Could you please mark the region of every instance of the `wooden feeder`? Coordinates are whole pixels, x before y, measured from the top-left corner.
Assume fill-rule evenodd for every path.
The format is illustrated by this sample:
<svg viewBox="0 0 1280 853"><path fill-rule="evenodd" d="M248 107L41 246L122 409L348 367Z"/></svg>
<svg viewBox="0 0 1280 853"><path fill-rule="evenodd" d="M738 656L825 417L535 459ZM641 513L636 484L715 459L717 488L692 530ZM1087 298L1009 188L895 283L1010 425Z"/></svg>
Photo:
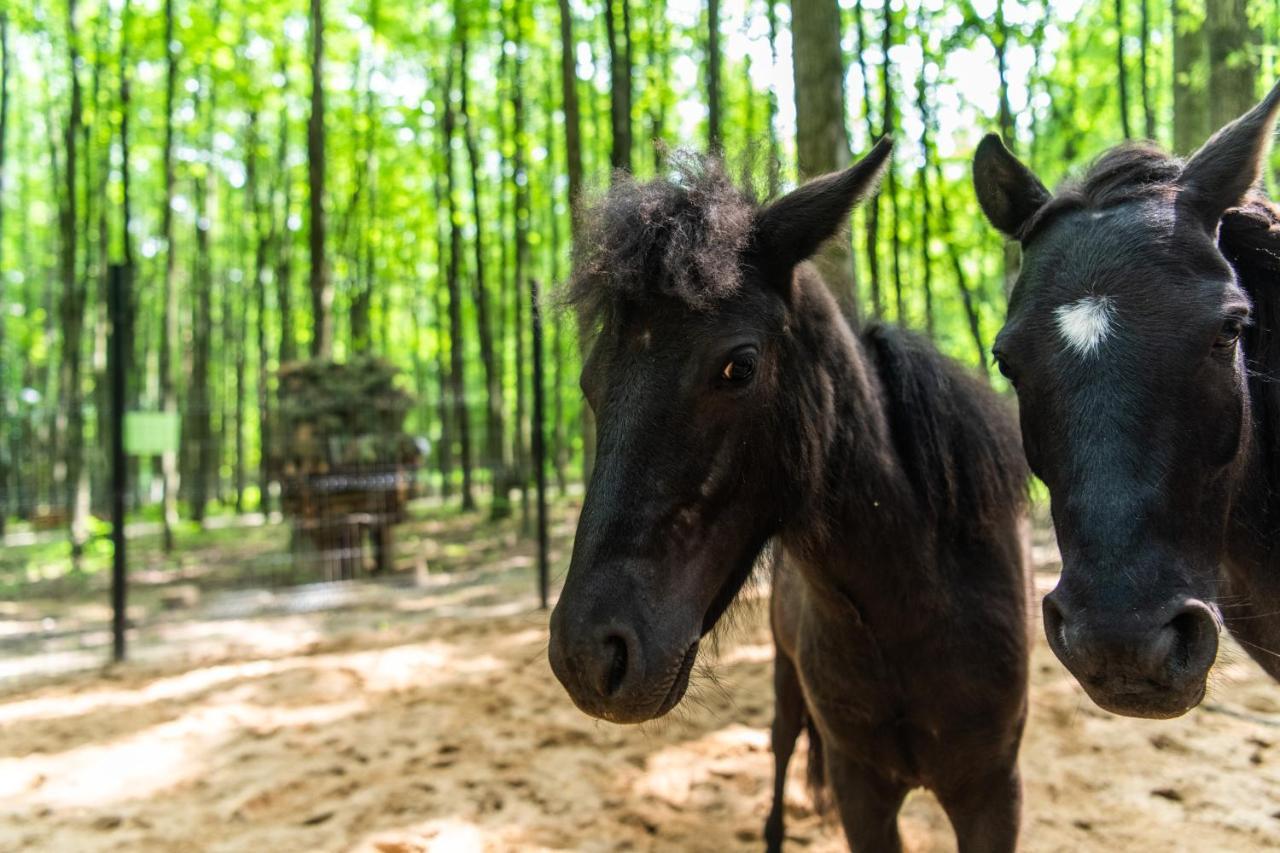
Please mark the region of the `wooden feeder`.
<svg viewBox="0 0 1280 853"><path fill-rule="evenodd" d="M392 528L405 519L406 503L412 497L421 454L416 440L403 431L404 420L414 401L412 396L396 385L397 368L375 357L358 357L344 364L324 359L290 363L279 370L279 405L280 425L273 462L281 487L282 510L296 531L295 543L313 547L328 579L352 579L365 565L365 540L372 544L374 572L389 572L393 567Z"/></svg>

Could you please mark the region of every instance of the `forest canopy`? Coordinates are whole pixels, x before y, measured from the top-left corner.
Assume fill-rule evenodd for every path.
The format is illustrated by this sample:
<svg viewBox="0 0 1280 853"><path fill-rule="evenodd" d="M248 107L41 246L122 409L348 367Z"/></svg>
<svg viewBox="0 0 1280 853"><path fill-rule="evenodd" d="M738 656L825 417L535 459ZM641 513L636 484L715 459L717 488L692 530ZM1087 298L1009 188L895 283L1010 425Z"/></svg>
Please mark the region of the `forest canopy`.
<svg viewBox="0 0 1280 853"><path fill-rule="evenodd" d="M567 277L579 200L608 186L614 170L663 175L671 149L720 150L729 172L763 199L851 161L885 133L899 140L888 178L821 263L849 311L925 329L945 351L985 371L1016 256L980 216L967 166L976 140L993 129L1051 185L1123 138L1149 138L1184 155L1248 105L1280 72L1280 6L1242 0L790 0L598 0L451 0L422 5L353 0L0 0L0 412L0 523L62 515L82 543L90 511L105 498L107 266L123 264L132 283L130 407L180 414L181 452L134 463L133 509L157 508L164 520L265 507L272 493L269 461L280 367L301 358L384 357L408 376L415 401L405 429L428 440L435 487L471 506L483 488L496 515L531 481L531 283L553 289ZM572 316L546 315L547 423L551 467L562 488L590 465L591 427L576 386L581 346Z"/></svg>

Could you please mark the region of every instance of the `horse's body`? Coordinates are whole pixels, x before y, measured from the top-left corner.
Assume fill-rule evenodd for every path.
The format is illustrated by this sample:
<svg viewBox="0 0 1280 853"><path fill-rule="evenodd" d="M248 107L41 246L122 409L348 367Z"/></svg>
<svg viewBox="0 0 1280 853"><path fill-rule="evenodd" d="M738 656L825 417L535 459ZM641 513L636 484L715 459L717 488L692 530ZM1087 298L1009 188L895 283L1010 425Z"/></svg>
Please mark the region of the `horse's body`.
<svg viewBox="0 0 1280 853"><path fill-rule="evenodd" d="M852 336L811 269L800 269L796 286L819 308L812 318L827 346L813 365L809 385L835 388L823 477L804 517L828 522L799 521L778 531L783 552L774 580L771 614L777 652L775 667L775 799L765 833L772 850L782 841L782 786L792 745L808 715L811 758L826 766L849 841L855 850L897 849L896 814L907 791L918 786L935 791L954 826L962 851L1012 850L1016 845L1020 798L1017 755L1025 712L1028 590L1018 493L1022 467L1011 417L986 387L927 346L885 326ZM974 493L999 484L995 493Z"/></svg>
<svg viewBox="0 0 1280 853"><path fill-rule="evenodd" d="M1104 154L1080 180L1054 196L993 137L983 141L974 160L978 197L992 222L1024 245L1024 265L995 351L1019 393L1024 447L1032 469L1048 485L1063 563L1063 578L1044 603L1046 632L1052 648L1099 705L1119 713L1152 717L1178 716L1201 701L1217 650L1217 630L1223 622L1264 670L1280 680L1280 213L1257 186L1280 105L1280 85L1257 108L1222 130L1186 163L1146 143L1127 143Z"/></svg>
<svg viewBox="0 0 1280 853"><path fill-rule="evenodd" d="M873 183L888 153L884 144L847 172L815 181L762 211L734 190L715 167L687 170L681 181L617 186L590 220L597 223L590 254L580 259L572 298L601 329L583 372L583 387L598 417L600 441L566 583L552 620L551 666L583 711L621 723L663 716L682 698L700 638L713 628L772 539L782 550L771 606L777 645L777 797L765 833L772 848L782 843L781 787L797 735L806 722L813 736L811 768L824 770L851 845L860 852L898 849L896 814L907 790L921 785L937 792L965 850L1012 850L1016 842L1020 796L1016 756L1026 708L1026 581L1020 532L1025 474L1013 421L988 388L907 334L879 327L857 337L807 259L837 228L858 196Z"/></svg>

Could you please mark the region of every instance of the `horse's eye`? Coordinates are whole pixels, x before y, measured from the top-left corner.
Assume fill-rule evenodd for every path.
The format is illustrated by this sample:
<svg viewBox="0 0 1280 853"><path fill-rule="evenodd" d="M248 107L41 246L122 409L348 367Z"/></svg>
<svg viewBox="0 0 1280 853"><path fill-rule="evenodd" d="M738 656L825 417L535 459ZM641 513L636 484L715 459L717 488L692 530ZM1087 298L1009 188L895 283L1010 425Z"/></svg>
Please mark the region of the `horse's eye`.
<svg viewBox="0 0 1280 853"><path fill-rule="evenodd" d="M756 365L756 358L753 352L739 352L733 354L724 366L721 372L721 378L727 382L736 383L744 382L753 376Z"/></svg>
<svg viewBox="0 0 1280 853"><path fill-rule="evenodd" d="M999 371L1008 381L1016 387L1016 381L1013 373L1002 353L998 351L992 350L992 356Z"/></svg>
<svg viewBox="0 0 1280 853"><path fill-rule="evenodd" d="M1244 325L1243 321L1237 318L1227 318L1223 323L1214 344L1215 348L1225 350L1235 346L1242 334Z"/></svg>

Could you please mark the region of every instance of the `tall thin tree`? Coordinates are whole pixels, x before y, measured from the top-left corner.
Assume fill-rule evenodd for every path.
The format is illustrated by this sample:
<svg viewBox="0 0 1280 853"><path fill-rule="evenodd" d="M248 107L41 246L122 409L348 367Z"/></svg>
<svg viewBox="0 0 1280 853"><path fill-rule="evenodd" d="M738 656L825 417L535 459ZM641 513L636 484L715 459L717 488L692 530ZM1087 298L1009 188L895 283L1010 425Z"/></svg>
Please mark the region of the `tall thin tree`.
<svg viewBox="0 0 1280 853"><path fill-rule="evenodd" d="M577 58L577 44L573 35L573 18L569 0L558 0L560 35L560 54L562 101L563 107L567 179L572 251L577 251L578 242L581 198L583 187L583 163L581 141L581 118L576 66ZM589 407L582 406L581 423L583 447L583 478L588 480L594 463L595 437L594 419ZM579 351L584 358L590 344L591 330L585 324L578 324Z"/></svg>
<svg viewBox="0 0 1280 853"><path fill-rule="evenodd" d="M632 73L629 16L629 0L605 0L605 22L611 73L610 106L612 136L611 165L614 170L631 171L632 130L631 117L632 87Z"/></svg>
<svg viewBox="0 0 1280 853"><path fill-rule="evenodd" d="M708 145L711 150L718 151L722 146L721 70L720 23L720 7L719 0L707 0L707 27L706 60L708 120Z"/></svg>
<svg viewBox="0 0 1280 853"><path fill-rule="evenodd" d="M797 166L801 180L846 167L851 158L845 122L844 60L840 43L840 12L837 0L791 0L792 18L792 47L795 97ZM843 308L852 315L857 313L857 291L850 243L845 239L829 241L816 260L822 273L837 294Z"/></svg>
<svg viewBox="0 0 1280 853"><path fill-rule="evenodd" d="M310 223L309 230L310 271L309 278L313 326L311 345L312 358L326 358L331 355L333 331L332 306L333 294L326 248L326 212L325 207L326 159L325 105L323 76L324 54L324 0L310 0L311 104L307 137Z"/></svg>
<svg viewBox="0 0 1280 853"><path fill-rule="evenodd" d="M279 204L273 242L275 260L273 276L277 292L277 309L280 324L279 363L283 365L297 359L298 347L294 319L293 296L293 264L294 242L292 218L293 204L293 173L290 162L288 92L288 64L287 43L279 47L278 67L280 79L285 83L281 95L283 102L278 121L278 134L276 155Z"/></svg>
<svg viewBox="0 0 1280 853"><path fill-rule="evenodd" d="M886 194L889 202L891 259L895 302L895 318L898 323L906 323L905 295L903 286L901 263L902 246L899 207L899 190L895 157L891 151L886 171ZM887 0L883 0L881 40L881 80L883 100L882 135L889 136L894 133L897 121L894 94L896 84L893 78L892 52L895 31L892 4Z"/></svg>
<svg viewBox="0 0 1280 853"><path fill-rule="evenodd" d="M64 447L65 451L64 504L66 515L71 521L70 532L73 561L78 565L87 534L83 503L78 498L84 458L84 418L81 383L82 355L81 351L86 297L85 286L78 269L80 235L79 224L78 146L83 128L83 98L78 69L79 55L76 0L67 0L67 64L70 83L69 107L63 135L63 195L60 208L60 273L62 289L59 304L59 318L61 325L61 359L60 384L65 422Z"/></svg>
<svg viewBox="0 0 1280 853"><path fill-rule="evenodd" d="M454 70L454 61L451 56L445 89L443 131L444 167L444 188L449 229L449 256L447 270L450 370L449 380L453 422L457 425L462 476L461 506L464 511L474 510L476 506L472 485L471 450L471 437L465 392L464 359L464 337L461 306L461 286L462 236L460 219L457 209L454 181L454 160L452 146L456 133L456 114L452 101Z"/></svg>
<svg viewBox="0 0 1280 853"><path fill-rule="evenodd" d="M1114 24L1114 31L1116 42L1116 63L1117 91L1122 135L1126 140L1133 137L1129 113L1128 80L1128 73L1125 48L1125 27L1124 0L1113 0Z"/></svg>
<svg viewBox="0 0 1280 853"><path fill-rule="evenodd" d="M164 191L161 222L165 252L162 293L162 315L158 369L160 406L169 417L178 418L178 412L175 376L179 343L178 291L176 277L177 252L174 231L174 206L176 189L175 141L177 79L178 75L174 0L164 0L165 75L165 108L163 161ZM174 545L174 528L177 524L178 458L174 449L162 453L161 460L163 509L162 514L163 542L166 553L171 552Z"/></svg>
<svg viewBox="0 0 1280 853"><path fill-rule="evenodd" d="M768 43L770 55L770 64L771 80L768 91L768 108L767 112L768 142L767 189L770 198L778 197L781 187L781 149L777 131L778 109L777 87L772 78L778 67L778 21L776 4L777 0L764 0L768 27Z"/></svg>
<svg viewBox="0 0 1280 853"><path fill-rule="evenodd" d="M1156 140L1156 121L1150 77L1151 31L1150 8L1150 0L1139 0L1140 10L1139 73L1140 95L1144 121L1144 136L1150 140Z"/></svg>
<svg viewBox="0 0 1280 853"><path fill-rule="evenodd" d="M931 338L935 337L936 325L933 286L932 229L933 210L929 174L931 161L933 156L931 91L930 72L934 65L929 43L930 33L933 28L933 17L921 3L917 23L921 49L921 66L916 88L916 106L922 125L920 145L923 157L923 165L916 172L918 198L920 206L919 231L920 279L924 300L926 331Z"/></svg>
<svg viewBox="0 0 1280 853"><path fill-rule="evenodd" d="M532 469L529 458L528 393L527 367L529 342L524 317L530 272L530 199L526 152L527 142L526 110L524 97L527 36L525 32L525 8L521 0L513 0L513 23L512 32L514 43L511 92L513 125L511 178L513 183L515 255L513 299L514 307L516 406L514 428L512 432L521 508L522 530L528 532L530 520L528 489ZM628 70L631 62L630 48L629 18L624 18Z"/></svg>
<svg viewBox="0 0 1280 853"><path fill-rule="evenodd" d="M880 269L880 253L879 226L881 204L880 193L876 192L863 204L864 218L864 252L867 262L872 316L878 319L884 315L883 292ZM874 138L877 132L872 106L873 101L871 75L866 63L865 55L869 50L869 42L864 20L862 0L855 0L853 10L856 40L855 55L860 78L863 84L863 114L868 138Z"/></svg>
<svg viewBox="0 0 1280 853"><path fill-rule="evenodd" d="M9 21L7 9L0 9L0 306L7 306L6 281L3 264L3 222L4 204L7 199L5 177L7 149L11 58L9 36ZM0 433L0 539L4 535L10 508L10 472L9 457L10 437L7 433L14 422L9 411L6 392L10 378L5 372L10 364L7 354L6 319L0 315L0 416L6 425Z"/></svg>
<svg viewBox="0 0 1280 853"><path fill-rule="evenodd" d="M484 371L486 394L485 454L491 476L492 494L491 517L497 519L510 515L510 505L508 493L510 476L506 465L504 396L502 366L495 350L490 298L490 284L486 276L485 236L487 221L482 203L481 180L483 165L476 138L475 117L471 108L469 93L470 45L467 4L460 0L455 5L455 47L458 52L461 72L458 76L459 108L463 138L468 157L472 208L475 224L475 232L472 242L474 253L473 287L472 291L482 366Z"/></svg>

